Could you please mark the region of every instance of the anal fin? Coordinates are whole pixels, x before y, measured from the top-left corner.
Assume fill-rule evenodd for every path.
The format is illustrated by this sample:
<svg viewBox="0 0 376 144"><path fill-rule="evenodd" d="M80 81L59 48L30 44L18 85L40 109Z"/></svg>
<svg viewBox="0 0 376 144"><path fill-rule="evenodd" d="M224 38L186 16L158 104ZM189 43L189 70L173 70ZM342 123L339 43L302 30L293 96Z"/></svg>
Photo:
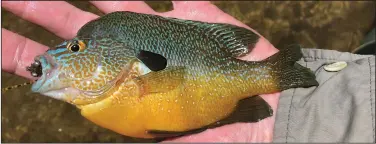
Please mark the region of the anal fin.
<svg viewBox="0 0 376 144"><path fill-rule="evenodd" d="M219 121L203 127L201 128L185 131L173 131L153 130L149 130L148 133L158 138L171 138L183 136L198 133L206 130L207 129L213 128L229 124L240 122L258 122L273 115L273 111L270 105L263 99L259 96L253 96L240 100L238 103L235 110L228 116L225 118Z"/></svg>
<svg viewBox="0 0 376 144"><path fill-rule="evenodd" d="M169 131L155 130L149 130L148 133L156 137L157 138L172 138L188 135L202 132L206 130L208 128L198 128L200 129L196 129L182 132Z"/></svg>
<svg viewBox="0 0 376 144"><path fill-rule="evenodd" d="M240 100L238 103L236 108L235 109L230 115L214 124L214 125L210 127L216 127L228 124L239 122L252 122L252 123L261 121L262 120L273 115L273 111L271 107L264 99L259 96L253 96Z"/></svg>

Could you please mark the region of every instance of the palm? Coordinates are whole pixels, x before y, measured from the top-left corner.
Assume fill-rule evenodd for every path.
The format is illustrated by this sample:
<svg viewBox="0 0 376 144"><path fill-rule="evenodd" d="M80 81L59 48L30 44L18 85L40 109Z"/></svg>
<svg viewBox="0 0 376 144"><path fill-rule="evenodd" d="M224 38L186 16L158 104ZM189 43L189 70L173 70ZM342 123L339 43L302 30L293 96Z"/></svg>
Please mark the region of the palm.
<svg viewBox="0 0 376 144"><path fill-rule="evenodd" d="M36 2L32 1L26 2L12 1L2 2L3 7L25 19L40 25L59 36L65 39L73 38L80 27L89 21L99 17L95 15L87 12L84 12L65 2L55 1L57 2ZM132 11L142 13L161 15L162 16L201 21L223 23L227 23L247 28L254 31L247 26L220 10L209 2L173 2L174 6L174 10L163 13L158 13L154 11L143 2L131 2L121 1L117 2L103 1L91 2L102 11L108 13L115 11ZM201 133L176 139L173 141L196 142L271 142L272 138L275 115L274 116L253 124L233 124L205 131ZM3 37L2 38L2 60L3 70L25 77L32 79L30 75L25 69L33 60L34 57L44 52L48 47L23 37L2 28ZM245 60L258 60L266 58L277 51L268 41L262 38L253 51L247 56L239 58ZM277 108L279 93L261 96L273 107L274 113Z"/></svg>

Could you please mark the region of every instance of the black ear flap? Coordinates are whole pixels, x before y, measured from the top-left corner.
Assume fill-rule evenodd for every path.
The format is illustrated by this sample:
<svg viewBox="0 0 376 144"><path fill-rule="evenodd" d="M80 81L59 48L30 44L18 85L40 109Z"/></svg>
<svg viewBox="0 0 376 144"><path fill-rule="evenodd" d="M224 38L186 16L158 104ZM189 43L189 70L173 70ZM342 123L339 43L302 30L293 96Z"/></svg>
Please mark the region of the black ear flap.
<svg viewBox="0 0 376 144"><path fill-rule="evenodd" d="M151 70L154 71L159 71L165 69L167 65L167 59L163 56L162 55L147 51L142 50L138 53L137 58L140 60Z"/></svg>

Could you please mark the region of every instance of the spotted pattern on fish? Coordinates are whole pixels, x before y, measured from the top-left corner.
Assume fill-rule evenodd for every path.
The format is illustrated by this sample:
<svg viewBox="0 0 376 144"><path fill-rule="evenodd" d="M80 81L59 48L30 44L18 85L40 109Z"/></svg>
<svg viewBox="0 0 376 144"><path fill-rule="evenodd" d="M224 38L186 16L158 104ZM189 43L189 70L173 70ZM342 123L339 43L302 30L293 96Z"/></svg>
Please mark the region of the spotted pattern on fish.
<svg viewBox="0 0 376 144"><path fill-rule="evenodd" d="M87 37L100 37L104 38L108 37L112 40L118 40L126 44L130 47L136 49L140 49L158 53L169 59L167 66L183 66L189 64L190 66L190 70L195 71L189 74L198 75L205 75L214 71L226 71L235 66L247 66L232 61L235 59L232 55L240 55L235 51L253 48L258 39L257 35L249 32L245 35L240 30L245 30L247 29L237 27L239 30L222 38L227 40L221 43L217 39L213 39L213 36L219 36L217 33L220 28L229 27L229 28L223 31L226 32L236 27L226 24L222 24L213 28L212 24L204 23L194 24L194 22L188 23L183 23L181 20L169 18L155 17L147 15L139 15L135 13L112 13L112 16L118 18L104 17L87 24L78 32L78 36ZM242 43L238 41L237 45L233 45L230 40L241 34L245 37L243 41L249 40L247 44ZM218 49L210 49L215 46ZM178 49L178 51L171 52L175 49ZM189 50L189 54L185 52ZM169 54L171 53L176 53L173 55ZM216 64L216 68L212 66ZM224 33L219 34L224 36Z"/></svg>
<svg viewBox="0 0 376 144"><path fill-rule="evenodd" d="M144 138L158 137L151 132L156 131L163 134L179 133L207 127L227 119L227 123L244 122L256 122L272 115L270 106L256 95L278 92L291 88L316 86L318 84L313 73L308 69L296 63L302 56L299 46L295 46L285 49L262 61L252 62L236 59L250 53L258 42L260 37L253 32L247 29L228 24L210 23L179 19L129 12L114 12L87 23L79 31L74 39L61 43L56 50L52 50L39 59L45 72L40 81L33 85L33 91L42 91L53 90L47 95L60 98L73 104L81 109L81 114L93 122L116 132L129 136ZM161 56L167 60L167 66L161 70L150 69L159 62L159 60L142 57L145 52L146 54ZM67 50L67 45L75 41L86 44L85 48L75 52ZM48 71L51 67L59 67L49 74ZM241 118L230 117L241 112ZM68 85L70 89L62 91L58 88L66 88ZM242 106L242 100L249 101ZM48 57L52 57L54 61L49 61Z"/></svg>

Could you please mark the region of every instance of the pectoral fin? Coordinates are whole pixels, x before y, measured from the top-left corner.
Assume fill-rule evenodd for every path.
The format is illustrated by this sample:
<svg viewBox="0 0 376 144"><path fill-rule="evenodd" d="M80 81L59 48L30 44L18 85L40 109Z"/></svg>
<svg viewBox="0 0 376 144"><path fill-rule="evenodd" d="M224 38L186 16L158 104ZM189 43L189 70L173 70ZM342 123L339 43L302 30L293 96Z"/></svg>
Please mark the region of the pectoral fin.
<svg viewBox="0 0 376 144"><path fill-rule="evenodd" d="M143 75L134 79L134 80L141 89L143 95L146 95L152 93L161 93L170 91L176 88L181 85L184 81L185 69L184 67L169 67L164 70L155 72L151 72L145 75Z"/></svg>
<svg viewBox="0 0 376 144"><path fill-rule="evenodd" d="M240 122L258 122L264 119L273 115L273 111L270 105L264 100L259 96L252 96L254 97L250 97L240 100L237 105L235 110L228 116L225 118L219 121L201 128L185 131L173 131L153 130L149 130L148 133L155 136L155 137L162 138L162 137L166 138L170 138L183 136L198 133L206 130L207 129L213 128L229 124Z"/></svg>

